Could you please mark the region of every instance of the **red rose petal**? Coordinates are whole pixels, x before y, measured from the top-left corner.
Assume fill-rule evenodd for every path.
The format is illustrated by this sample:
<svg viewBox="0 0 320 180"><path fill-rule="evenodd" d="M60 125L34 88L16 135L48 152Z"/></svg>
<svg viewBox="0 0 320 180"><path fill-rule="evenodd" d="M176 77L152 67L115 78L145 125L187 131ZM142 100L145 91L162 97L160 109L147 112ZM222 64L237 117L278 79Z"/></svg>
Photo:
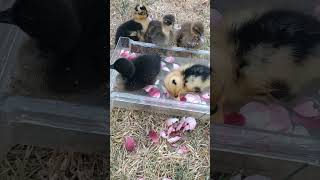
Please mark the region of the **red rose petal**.
<svg viewBox="0 0 320 180"><path fill-rule="evenodd" d="M134 151L136 146L136 145L135 141L132 137L129 136L125 137L125 139L124 146L127 151L130 152Z"/></svg>
<svg viewBox="0 0 320 180"><path fill-rule="evenodd" d="M195 128L197 123L196 122L195 118L191 117L188 117L184 119L185 126L183 130L183 131L192 130Z"/></svg>
<svg viewBox="0 0 320 180"><path fill-rule="evenodd" d="M238 113L234 112L236 113L232 113L224 115L224 123L227 124L232 125L243 126L245 123L245 118L242 114Z"/></svg>
<svg viewBox="0 0 320 180"><path fill-rule="evenodd" d="M146 92L148 92L155 86L151 85L149 85L143 88Z"/></svg>
<svg viewBox="0 0 320 180"><path fill-rule="evenodd" d="M159 141L159 137L156 131L152 130L150 130L149 133L149 137L152 141L154 143L158 143Z"/></svg>
<svg viewBox="0 0 320 180"><path fill-rule="evenodd" d="M169 137L165 131L160 131L160 136L166 139Z"/></svg>
<svg viewBox="0 0 320 180"><path fill-rule="evenodd" d="M129 54L127 58L130 62L131 61L135 59L136 59L137 55L134 53L130 54Z"/></svg>
<svg viewBox="0 0 320 180"><path fill-rule="evenodd" d="M181 96L180 99L180 101L186 102L187 100L185 96Z"/></svg>

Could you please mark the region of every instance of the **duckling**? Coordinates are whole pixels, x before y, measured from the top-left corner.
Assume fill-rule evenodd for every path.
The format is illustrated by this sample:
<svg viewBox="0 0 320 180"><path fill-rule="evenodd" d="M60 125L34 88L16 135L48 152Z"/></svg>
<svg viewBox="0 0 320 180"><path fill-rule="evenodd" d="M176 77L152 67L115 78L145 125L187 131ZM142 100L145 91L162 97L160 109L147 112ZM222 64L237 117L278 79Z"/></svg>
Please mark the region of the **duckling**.
<svg viewBox="0 0 320 180"><path fill-rule="evenodd" d="M155 83L157 75L160 73L161 63L161 57L158 55L142 55L131 61L130 61L124 58L120 58L115 61L116 62L109 67L112 69L116 69L114 70L118 71L121 76L118 83L118 88L122 90L133 91L141 89L148 85L151 85Z"/></svg>
<svg viewBox="0 0 320 180"><path fill-rule="evenodd" d="M133 15L133 19L130 20L120 25L116 31L115 44L116 45L120 37L128 37L133 40L136 41L143 41L143 35L148 27L149 23L150 23L148 10L147 9L144 5L139 4L135 6Z"/></svg>
<svg viewBox="0 0 320 180"><path fill-rule="evenodd" d="M176 42L178 47L193 48L197 49L203 46L204 40L204 27L202 23L200 22L187 22L183 24L182 23L180 31L179 29L176 36Z"/></svg>
<svg viewBox="0 0 320 180"><path fill-rule="evenodd" d="M165 77L164 82L165 88L168 90L169 94L175 98L180 98L180 95L182 95L188 92L196 92L198 93L203 91L209 88L210 86L210 68L207 66L200 64L186 64L171 72Z"/></svg>
<svg viewBox="0 0 320 180"><path fill-rule="evenodd" d="M174 34L173 27L175 22L175 18L173 15L169 14L164 16L162 22L160 21L154 20L150 22L147 30L145 34L144 33L144 38L145 42L152 43L162 46L170 44L174 36Z"/></svg>
<svg viewBox="0 0 320 180"><path fill-rule="evenodd" d="M317 85L315 80L320 79L320 75L319 71L320 67L320 55L319 51L320 45L320 23L315 17L294 10L280 9L264 9L256 12L252 10L244 11L245 16L237 14L224 18L220 25L213 29L213 44L214 48L213 57L213 69L212 73L213 83L211 105L218 104L220 111L224 111L223 107L228 107L232 111L236 111L249 101L255 100L267 103L272 102L276 102L288 104L300 95L304 94L304 89L311 84Z"/></svg>
<svg viewBox="0 0 320 180"><path fill-rule="evenodd" d="M105 19L107 15L104 10L106 2L96 1L88 5L87 1L83 0L59 0L47 2L40 0L16 0L12 7L4 11L0 12L0 22L17 26L26 33L33 43L28 44L42 56L38 59L42 63L46 62L46 69L41 69L41 71L45 70L45 77L40 77L45 79L46 85L49 89L55 93L74 93L80 90L91 90L104 86L108 78L105 69L107 63L105 59L107 56L105 49L105 34L106 30ZM31 55L34 52L23 52ZM45 60L40 59L45 58Z"/></svg>

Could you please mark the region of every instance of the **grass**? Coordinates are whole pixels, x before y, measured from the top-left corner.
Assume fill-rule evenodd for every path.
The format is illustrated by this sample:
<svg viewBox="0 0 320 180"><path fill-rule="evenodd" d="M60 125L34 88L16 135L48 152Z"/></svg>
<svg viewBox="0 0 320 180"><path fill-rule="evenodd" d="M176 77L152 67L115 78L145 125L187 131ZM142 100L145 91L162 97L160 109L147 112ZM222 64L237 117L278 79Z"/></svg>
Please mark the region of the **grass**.
<svg viewBox="0 0 320 180"><path fill-rule="evenodd" d="M105 180L107 176L107 159L105 155L101 154L87 154L67 152L61 152L53 149L36 147L32 146L16 145L9 152L5 158L0 164L0 180L46 180L48 179L53 180L67 179L74 180L88 180L90 179Z"/></svg>
<svg viewBox="0 0 320 180"><path fill-rule="evenodd" d="M111 113L110 126L111 124L111 147L110 145L111 157L111 179L135 179L142 177L146 180L152 180L159 179L166 177L176 180L200 180L209 179L209 152L209 126L210 122L201 120L194 131L187 133L184 137L183 143L192 151L184 155L178 154L174 148L173 148L162 139L159 144L155 145L149 140L147 135L150 129L155 129L158 133L164 126L164 122L168 117L167 115L140 111L131 111L116 108ZM122 23L130 19L134 6L138 3L142 3L147 6L152 18L160 20L162 16L169 13L175 15L177 25L187 21L202 21L205 27L205 33L206 43L202 49L206 50L210 50L210 9L208 0L146 0L138 1L116 0L110 2L110 14L111 18L110 27L110 45L114 48L114 38L117 27ZM128 135L133 137L137 143L137 148L135 152L129 153L123 149L123 138Z"/></svg>
<svg viewBox="0 0 320 180"><path fill-rule="evenodd" d="M148 135L149 130L153 129L159 132L164 129L165 125L164 123L168 116L164 114L152 113L140 111L130 111L123 109L115 108L111 114L111 144L110 148L111 154L111 179L136 179L143 176L146 179L158 179L164 177L169 177L175 180L183 179L184 180L205 179L209 177L209 130L210 122L204 119L198 121L197 128L193 131L185 133L183 141L179 144L185 145L192 151L182 155L176 152L176 149L170 146L162 137L159 144L154 144L149 140ZM127 152L123 147L123 140L125 136L131 136L137 141L137 149L133 152Z"/></svg>

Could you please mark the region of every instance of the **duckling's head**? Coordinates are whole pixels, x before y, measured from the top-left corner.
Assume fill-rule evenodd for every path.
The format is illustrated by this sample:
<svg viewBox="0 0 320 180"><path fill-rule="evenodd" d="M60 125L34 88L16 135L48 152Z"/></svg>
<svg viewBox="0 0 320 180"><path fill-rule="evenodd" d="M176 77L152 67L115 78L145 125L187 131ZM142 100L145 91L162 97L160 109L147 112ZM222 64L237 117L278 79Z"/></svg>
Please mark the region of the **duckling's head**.
<svg viewBox="0 0 320 180"><path fill-rule="evenodd" d="M135 19L144 19L148 18L149 14L148 15L148 11L146 7L147 6L145 6L141 4L137 4L134 9L134 15Z"/></svg>
<svg viewBox="0 0 320 180"><path fill-rule="evenodd" d="M170 14L168 14L164 16L163 19L163 24L167 26L171 26L172 25L173 26L175 22L175 19L174 15Z"/></svg>
<svg viewBox="0 0 320 180"><path fill-rule="evenodd" d="M110 65L110 69L114 69L119 72L122 76L126 78L130 78L134 75L135 71L135 67L133 63L125 58L118 58L120 59L116 60L114 64Z"/></svg>

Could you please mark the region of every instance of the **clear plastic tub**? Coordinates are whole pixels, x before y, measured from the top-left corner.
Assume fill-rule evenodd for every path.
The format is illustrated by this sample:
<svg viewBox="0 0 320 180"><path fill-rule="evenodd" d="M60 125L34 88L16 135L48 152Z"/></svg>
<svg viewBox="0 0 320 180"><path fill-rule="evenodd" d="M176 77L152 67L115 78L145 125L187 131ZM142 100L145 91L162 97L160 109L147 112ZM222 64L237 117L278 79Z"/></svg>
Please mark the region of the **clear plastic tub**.
<svg viewBox="0 0 320 180"><path fill-rule="evenodd" d="M205 116L209 117L210 107L209 103L205 104L199 104L184 102L179 101L163 97L162 92L160 98L154 98L147 95L143 90L131 92L126 92L118 90L116 87L118 72L114 70L110 70L110 95L112 107L119 107L133 109L149 110L150 111L161 112L172 115L181 115L183 116L188 115L192 115L196 117L201 116ZM161 57L173 56L175 59L175 63L182 64L191 62L195 63L195 62L208 65L210 64L210 60L209 62L210 55L209 51L205 51L201 50L195 51L177 47L169 48L160 47L153 44L134 41L128 38L120 38L116 47L113 53L110 64L113 64L120 56L121 50L128 50L132 53L141 54L158 53ZM163 70L158 76L161 85L164 76L166 73ZM168 66L172 66L169 63Z"/></svg>
<svg viewBox="0 0 320 180"><path fill-rule="evenodd" d="M47 147L52 147L82 152L93 151L98 151L105 152L108 141L108 113L103 105L105 100L103 93L93 92L70 95L60 96L48 92L42 87L41 72L35 71L29 74L25 72L18 72L24 69L23 63L27 61L28 57L19 56L20 49L24 43L29 39L19 28L9 25L0 24L0 121L0 135L1 139L0 148L0 155L12 145L18 144L37 145ZM36 67L43 59L34 58L28 63L28 68ZM32 79L34 87L30 84L27 88L19 83L23 79ZM31 57L33 52L30 52Z"/></svg>

